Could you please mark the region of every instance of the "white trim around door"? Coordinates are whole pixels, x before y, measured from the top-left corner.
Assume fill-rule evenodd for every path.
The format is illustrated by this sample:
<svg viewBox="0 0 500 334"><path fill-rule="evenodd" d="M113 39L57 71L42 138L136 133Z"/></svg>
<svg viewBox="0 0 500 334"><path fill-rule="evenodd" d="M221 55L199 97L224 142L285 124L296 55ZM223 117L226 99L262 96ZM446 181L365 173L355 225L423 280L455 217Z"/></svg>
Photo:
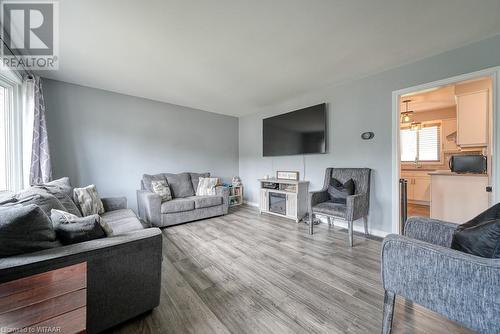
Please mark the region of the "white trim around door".
<svg viewBox="0 0 500 334"><path fill-rule="evenodd" d="M493 93L492 100L493 104L492 115L493 130L492 143L492 147L493 165L491 181L493 187L492 198L492 204L497 203L499 199L497 190L500 185L500 142L500 118L498 104L500 93L500 86L498 81L500 77L500 66L496 67L452 77L411 87L392 92L392 233L400 234L400 207L399 184L400 174L399 125L400 121L399 98L402 95L434 88L435 87L444 86L468 80L484 77L490 77L492 80Z"/></svg>

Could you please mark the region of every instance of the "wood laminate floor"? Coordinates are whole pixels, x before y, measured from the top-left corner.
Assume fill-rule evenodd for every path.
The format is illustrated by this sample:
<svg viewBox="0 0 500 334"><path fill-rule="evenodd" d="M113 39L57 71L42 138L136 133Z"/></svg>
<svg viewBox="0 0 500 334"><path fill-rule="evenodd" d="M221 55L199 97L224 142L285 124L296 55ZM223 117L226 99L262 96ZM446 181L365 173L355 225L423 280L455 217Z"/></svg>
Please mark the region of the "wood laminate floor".
<svg viewBox="0 0 500 334"><path fill-rule="evenodd" d="M346 231L323 224L318 225L313 236L308 235L306 225L277 217L259 214L255 208L243 206L223 216L163 229L164 234L161 303L156 309L113 329L112 333L354 333L380 333L382 315L383 295L380 278L380 241L366 238L356 234L353 249L346 246L347 236ZM417 305L413 305L398 298L394 321L394 333L473 333L468 330Z"/></svg>

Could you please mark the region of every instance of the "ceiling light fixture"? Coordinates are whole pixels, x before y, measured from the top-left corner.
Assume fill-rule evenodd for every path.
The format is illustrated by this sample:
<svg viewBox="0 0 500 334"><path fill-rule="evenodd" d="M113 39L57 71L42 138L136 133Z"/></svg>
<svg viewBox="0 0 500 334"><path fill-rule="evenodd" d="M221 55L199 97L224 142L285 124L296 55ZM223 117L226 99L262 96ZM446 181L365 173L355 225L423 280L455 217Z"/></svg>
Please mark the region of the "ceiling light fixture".
<svg viewBox="0 0 500 334"><path fill-rule="evenodd" d="M414 112L408 110L408 105L411 100L407 99L408 100L404 100L401 102L405 103L406 108L405 112L401 113L401 122L403 123L407 123L411 121L410 114Z"/></svg>

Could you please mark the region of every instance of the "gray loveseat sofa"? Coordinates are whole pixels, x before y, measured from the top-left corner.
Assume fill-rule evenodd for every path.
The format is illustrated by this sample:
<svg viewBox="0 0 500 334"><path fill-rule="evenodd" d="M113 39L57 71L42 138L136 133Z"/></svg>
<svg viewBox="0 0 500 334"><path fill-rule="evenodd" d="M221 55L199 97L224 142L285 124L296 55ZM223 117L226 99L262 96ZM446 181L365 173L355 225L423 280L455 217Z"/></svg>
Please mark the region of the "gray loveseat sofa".
<svg viewBox="0 0 500 334"><path fill-rule="evenodd" d="M161 231L156 228L148 228L125 232L127 225L139 223L138 219L132 210L128 209L126 198L102 198L105 211L101 216L119 235L18 255L0 258L0 284L5 282L87 261L87 333L98 333L150 310L159 305L161 285L162 239Z"/></svg>
<svg viewBox="0 0 500 334"><path fill-rule="evenodd" d="M141 190L137 190L137 196L139 216L145 221L152 226L163 227L206 218L223 215L228 213L229 203L229 188L220 186L216 187L216 195L210 196L197 196L195 195L198 184L199 177L210 177L210 173L184 173L176 174L166 173L152 175L144 174L141 183ZM160 196L152 191L150 183L154 180L167 180L172 194L172 200L168 201L162 202Z"/></svg>
<svg viewBox="0 0 500 334"><path fill-rule="evenodd" d="M382 281L385 292L383 324L382 333L386 334L391 333L395 301L395 296L398 295L432 310L450 319L458 322L480 333L500 333L500 259L484 258L458 251L450 248L454 231L458 225L453 223L422 217L413 217L408 219L405 225L404 236L391 234L384 239L382 247ZM492 207L483 214L488 215L499 208Z"/></svg>

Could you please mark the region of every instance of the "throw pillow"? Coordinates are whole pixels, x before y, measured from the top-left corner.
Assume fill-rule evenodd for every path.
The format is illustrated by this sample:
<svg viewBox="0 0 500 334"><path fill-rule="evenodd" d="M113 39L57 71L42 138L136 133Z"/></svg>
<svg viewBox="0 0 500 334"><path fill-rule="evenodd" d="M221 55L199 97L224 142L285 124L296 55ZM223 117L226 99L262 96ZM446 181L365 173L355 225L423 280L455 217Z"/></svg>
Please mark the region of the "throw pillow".
<svg viewBox="0 0 500 334"><path fill-rule="evenodd" d="M70 223L76 221L81 217L74 215L68 212L52 209L50 218L52 222L55 229L57 229L60 224L65 224ZM113 231L111 227L108 223L103 220L99 215L98 217L98 221L107 236L113 236ZM95 214L90 216L96 216Z"/></svg>
<svg viewBox="0 0 500 334"><path fill-rule="evenodd" d="M101 200L99 196L95 185L90 185L83 188L74 188L74 197L75 201L79 207L81 212L84 216L88 216L94 214L99 214L104 213L104 208Z"/></svg>
<svg viewBox="0 0 500 334"><path fill-rule="evenodd" d="M331 201L335 203L346 204L346 200L348 196L354 195L355 190L353 178L348 180L343 184L338 180L333 177L330 181L330 184L328 188L328 193Z"/></svg>
<svg viewBox="0 0 500 334"><path fill-rule="evenodd" d="M49 218L40 207L31 204L26 206L16 205L18 206L5 207L0 209L0 258L52 248L60 245L56 240L56 235L51 222Z"/></svg>
<svg viewBox="0 0 500 334"><path fill-rule="evenodd" d="M452 240L451 248L457 250L474 255L489 258L500 258L500 219L490 220L481 222L477 222L473 226L469 222L458 226L454 233Z"/></svg>
<svg viewBox="0 0 500 334"><path fill-rule="evenodd" d="M54 213L53 223L56 221L55 231L58 239L62 244L67 245L92 240L105 237L105 233L100 224L100 217L96 214L83 217L79 217L66 213L68 215L62 215L63 219L58 215L61 213Z"/></svg>
<svg viewBox="0 0 500 334"><path fill-rule="evenodd" d="M160 195L162 202L172 200L172 196L171 193L170 188L166 180L159 180L155 181L151 182L153 192L159 195Z"/></svg>
<svg viewBox="0 0 500 334"><path fill-rule="evenodd" d="M211 177L205 178L201 177L199 178L198 187L196 193L197 196L215 195L216 194L216 190L215 189L219 182L219 178L209 178Z"/></svg>
<svg viewBox="0 0 500 334"><path fill-rule="evenodd" d="M166 177L162 174L148 175L150 174L143 174L142 182L145 190L146 190L150 192L154 192L152 188L152 181L157 181L166 180Z"/></svg>
<svg viewBox="0 0 500 334"><path fill-rule="evenodd" d="M189 197L195 195L195 191L194 191L189 173L171 174L167 173L163 175L166 177L166 178L171 190L173 198L182 198Z"/></svg>
<svg viewBox="0 0 500 334"><path fill-rule="evenodd" d="M197 191L199 180L199 178L202 177L207 178L205 177L210 177L210 173L208 172L206 173L189 173L190 175L191 180L193 188L193 190Z"/></svg>

